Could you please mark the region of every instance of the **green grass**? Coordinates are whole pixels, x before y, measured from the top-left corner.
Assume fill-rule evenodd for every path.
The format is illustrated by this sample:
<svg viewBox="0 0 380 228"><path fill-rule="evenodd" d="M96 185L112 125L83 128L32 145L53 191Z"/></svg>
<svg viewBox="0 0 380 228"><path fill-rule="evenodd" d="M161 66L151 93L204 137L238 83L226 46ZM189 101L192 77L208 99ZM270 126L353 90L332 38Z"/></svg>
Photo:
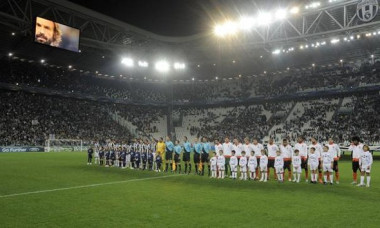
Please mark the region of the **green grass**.
<svg viewBox="0 0 380 228"><path fill-rule="evenodd" d="M93 166L86 166L86 153L64 152L60 153L0 153L0 196L28 192L79 186L118 181L126 182L82 188L7 197L0 197L0 227L173 227L344 227L379 227L380 221L379 211L380 195L380 174L378 167L379 161L375 161L372 172L372 185L369 189L351 186L351 164L348 160L340 162L341 184L332 186L289 183L279 184L273 181L265 183L247 181L219 180L191 175L181 175L175 176L171 174ZM162 177L169 174L169 178L151 179L155 177ZM150 179L136 181L125 181L127 180L150 178Z"/></svg>

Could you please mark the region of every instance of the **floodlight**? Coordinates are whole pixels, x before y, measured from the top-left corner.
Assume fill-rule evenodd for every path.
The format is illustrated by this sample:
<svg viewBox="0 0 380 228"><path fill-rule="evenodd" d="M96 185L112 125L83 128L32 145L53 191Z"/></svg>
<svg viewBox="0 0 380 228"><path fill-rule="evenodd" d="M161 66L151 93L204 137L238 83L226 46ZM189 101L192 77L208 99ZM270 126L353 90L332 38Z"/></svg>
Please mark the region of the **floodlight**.
<svg viewBox="0 0 380 228"><path fill-rule="evenodd" d="M40 60L41 63L45 63L45 60L43 59Z"/></svg>
<svg viewBox="0 0 380 228"><path fill-rule="evenodd" d="M262 26L266 26L270 24L271 23L273 19L271 14L267 12L260 12L258 15L257 19L258 25Z"/></svg>
<svg viewBox="0 0 380 228"><path fill-rule="evenodd" d="M138 61L138 65L141 67L148 67L149 66L148 62L144 61Z"/></svg>
<svg viewBox="0 0 380 228"><path fill-rule="evenodd" d="M123 64L128 67L133 67L134 65L134 60L130 58L123 58L121 62Z"/></svg>
<svg viewBox="0 0 380 228"><path fill-rule="evenodd" d="M221 25L217 25L216 27L215 25L214 31L215 35L222 37L225 35L226 35L226 31L225 31L223 26Z"/></svg>
<svg viewBox="0 0 380 228"><path fill-rule="evenodd" d="M72 65L69 65L68 68L71 69L72 67Z"/></svg>
<svg viewBox="0 0 380 228"><path fill-rule="evenodd" d="M231 21L227 21L224 25L223 27L227 34L234 34L236 33L238 28L237 24Z"/></svg>
<svg viewBox="0 0 380 228"><path fill-rule="evenodd" d="M286 18L287 17L287 13L285 9L278 9L275 13L275 19L278 20L282 20Z"/></svg>
<svg viewBox="0 0 380 228"><path fill-rule="evenodd" d="M272 54L273 54L277 55L281 53L281 50L279 49L277 49L273 51Z"/></svg>
<svg viewBox="0 0 380 228"><path fill-rule="evenodd" d="M255 19L252 17L241 17L239 23L239 28L243 30L249 30L255 25L254 22L255 24Z"/></svg>
<svg viewBox="0 0 380 228"><path fill-rule="evenodd" d="M13 56L13 53L9 52L8 55L9 57Z"/></svg>
<svg viewBox="0 0 380 228"><path fill-rule="evenodd" d="M155 64L155 69L160 72L168 72L170 70L170 66L168 62L163 60L159 61Z"/></svg>
<svg viewBox="0 0 380 228"><path fill-rule="evenodd" d="M293 7L290 9L290 13L292 14L296 14L299 13L299 7Z"/></svg>
<svg viewBox="0 0 380 228"><path fill-rule="evenodd" d="M174 69L185 69L185 64L183 63L174 63Z"/></svg>
<svg viewBox="0 0 380 228"><path fill-rule="evenodd" d="M341 40L337 39L332 39L331 42L333 44L337 43Z"/></svg>

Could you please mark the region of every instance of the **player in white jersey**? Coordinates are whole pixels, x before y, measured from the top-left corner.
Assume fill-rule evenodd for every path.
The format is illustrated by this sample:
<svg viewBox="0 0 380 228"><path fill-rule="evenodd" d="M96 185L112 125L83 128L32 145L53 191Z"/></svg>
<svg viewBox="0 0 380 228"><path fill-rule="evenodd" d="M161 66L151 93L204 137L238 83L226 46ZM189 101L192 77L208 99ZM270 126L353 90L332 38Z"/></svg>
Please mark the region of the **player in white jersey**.
<svg viewBox="0 0 380 228"><path fill-rule="evenodd" d="M233 145L232 147L234 151L235 149L235 156L239 159L240 159L242 150L243 148L242 144L239 141L239 140L235 138L233 141Z"/></svg>
<svg viewBox="0 0 380 228"><path fill-rule="evenodd" d="M341 151L339 145L334 143L333 139L331 138L330 137L327 146L329 147L329 151L332 155L334 159L333 170L335 173L335 180L338 185L339 183L339 173L338 162L340 158L341 154Z"/></svg>
<svg viewBox="0 0 380 228"><path fill-rule="evenodd" d="M366 186L369 187L370 187L370 179L371 179L370 175L371 167L373 163L373 159L372 155L369 151L369 147L366 145L363 146L363 151L359 159L359 164L361 172L360 184L357 186L364 186L364 184L365 174L367 177L367 182Z"/></svg>
<svg viewBox="0 0 380 228"><path fill-rule="evenodd" d="M357 171L359 168L359 160L360 156L363 152L363 146L365 146L361 143L360 142L360 138L356 136L354 136L351 141L352 141L350 146L347 150L351 151L352 161L353 179L352 185L353 184L357 184Z"/></svg>
<svg viewBox="0 0 380 228"><path fill-rule="evenodd" d="M211 170L211 178L217 178L217 159L216 152L213 152L213 155L210 160Z"/></svg>
<svg viewBox="0 0 380 228"><path fill-rule="evenodd" d="M284 144L280 145L281 156L282 155L284 159L284 174L286 169L288 170L288 181L291 181L292 176L291 165L291 159L293 154L293 150L287 139L283 139L283 143ZM285 173L284 175L284 180L285 178Z"/></svg>
<svg viewBox="0 0 380 228"><path fill-rule="evenodd" d="M94 164L100 164L99 155L99 150L100 150L99 146L96 146L95 144L94 162Z"/></svg>
<svg viewBox="0 0 380 228"><path fill-rule="evenodd" d="M230 167L231 171L231 177L232 179L236 179L237 177L237 173L238 159L235 155L235 151L233 150L232 149L231 156L229 162Z"/></svg>
<svg viewBox="0 0 380 228"><path fill-rule="evenodd" d="M308 158L308 164L310 168L311 172L311 181L310 183L316 184L318 180L317 173L317 172L319 165L319 157L315 152L315 148L311 146L310 151Z"/></svg>
<svg viewBox="0 0 380 228"><path fill-rule="evenodd" d="M301 158L301 169L304 169L305 171L305 181L308 182L308 161L307 163L308 155L308 148L306 144L305 142L304 144L304 137L300 136L299 136L297 140L297 142L293 148L299 150L299 154Z"/></svg>
<svg viewBox="0 0 380 228"><path fill-rule="evenodd" d="M319 181L320 183L324 182L322 180L322 171L321 158L321 154L323 150L322 147L317 141L315 137L312 137L311 140L312 143L311 143L310 147L314 147L315 149L315 155L316 153L319 159L319 164L318 168L319 176Z"/></svg>
<svg viewBox="0 0 380 228"><path fill-rule="evenodd" d="M254 152L253 149L250 153L250 155L248 161L248 167L250 175L250 179L253 180L256 178L256 174L257 162L256 156L254 156Z"/></svg>
<svg viewBox="0 0 380 228"><path fill-rule="evenodd" d="M327 184L327 175L329 175L331 186L333 183L333 160L334 162L333 156L329 152L329 148L328 146L324 146L323 149L323 151L321 155L321 159L323 168L324 176L324 184Z"/></svg>
<svg viewBox="0 0 380 228"><path fill-rule="evenodd" d="M219 152L219 156L217 158L217 162L218 174L218 178L223 179L224 179L225 174L224 170L225 172L225 158L223 154L223 150L220 150Z"/></svg>
<svg viewBox="0 0 380 228"><path fill-rule="evenodd" d="M298 149L295 149L292 158L293 176L293 182L297 182L298 183L300 182L300 178L302 171L301 166L302 162L302 158L301 157Z"/></svg>
<svg viewBox="0 0 380 228"><path fill-rule="evenodd" d="M252 145L249 140L250 139L246 137L244 140L244 144L242 146L242 150L246 152L247 155L250 155L251 153L251 151L253 151Z"/></svg>
<svg viewBox="0 0 380 228"><path fill-rule="evenodd" d="M239 159L240 173L240 179L243 180L247 180L247 161L246 152L244 151L242 151L240 161Z"/></svg>
<svg viewBox="0 0 380 228"><path fill-rule="evenodd" d="M274 172L275 181L276 179L277 181L277 176L276 171L274 165L276 154L279 149L277 145L273 143L275 142L274 141L271 137L267 146L268 154L268 168L267 172L268 176L268 180L269 180L270 174L270 168L273 168Z"/></svg>
<svg viewBox="0 0 380 228"><path fill-rule="evenodd" d="M218 152L221 150L223 150L223 146L219 141L217 138L214 142L215 151Z"/></svg>
<svg viewBox="0 0 380 228"><path fill-rule="evenodd" d="M226 175L228 174L229 162L231 155L231 151L233 150L232 146L233 146L228 137L227 138L226 136L225 141L222 145L223 149L223 153L226 161L225 162L225 171Z"/></svg>
<svg viewBox="0 0 380 228"><path fill-rule="evenodd" d="M128 168L132 168L131 156L132 146L130 145L126 145L126 167Z"/></svg>
<svg viewBox="0 0 380 228"><path fill-rule="evenodd" d="M264 147L262 144L258 143L258 140L257 139L253 139L252 148L254 150L256 158L257 158L257 163L260 164L261 151L265 148ZM260 170L258 167L256 170L256 177L257 179L260 175Z"/></svg>
<svg viewBox="0 0 380 228"><path fill-rule="evenodd" d="M261 151L260 163L259 163L260 165L261 177L260 181L267 182L267 170L268 162L268 158L266 154L266 152L263 148Z"/></svg>

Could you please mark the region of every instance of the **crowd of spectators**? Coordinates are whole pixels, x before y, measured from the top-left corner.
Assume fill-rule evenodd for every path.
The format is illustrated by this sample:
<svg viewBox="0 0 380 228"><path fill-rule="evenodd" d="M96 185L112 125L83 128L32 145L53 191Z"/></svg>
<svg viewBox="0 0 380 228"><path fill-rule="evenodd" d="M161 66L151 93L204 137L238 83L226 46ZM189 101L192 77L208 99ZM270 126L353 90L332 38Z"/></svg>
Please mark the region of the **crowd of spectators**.
<svg viewBox="0 0 380 228"><path fill-rule="evenodd" d="M335 88L350 88L375 83L380 83L380 63L373 64L363 63L359 66L347 64L343 66L330 65L318 66L311 68L291 69L281 72L269 72L262 75L247 77L202 81L194 81L178 83L173 82L172 93L165 83L127 80L116 76L99 77L87 72L49 65L12 59L0 59L0 82L19 84L65 91L73 91L95 96L139 102L166 102L172 99L176 102L207 102L244 99L256 96L270 97L301 92Z"/></svg>
<svg viewBox="0 0 380 228"><path fill-rule="evenodd" d="M0 145L16 144L21 145L41 145L51 135L60 138L102 140L110 139L121 140L130 137L130 133L110 118L109 112L117 112L140 131L148 134L157 132L156 122L165 115L165 109L148 106L129 106L34 94L22 92L11 92L2 90L0 107L2 111L0 118ZM291 108L295 105L295 101L279 102L269 101L265 104L237 107L228 113L221 123L214 121L220 117L212 112L208 112L201 108L193 108L183 109L182 112L197 112L203 115L197 126L189 126L191 134L213 138L253 136L257 138L264 138L273 126L282 125L274 133L284 133L293 140L299 135L316 136L324 140L331 136L342 142L346 141L354 134L359 134L367 140L374 142L380 141L379 135L380 123L379 119L380 103L379 94L353 96L352 101L341 107L336 103L331 103L328 98L322 102L311 101L304 108L304 113L298 118L286 121ZM191 102L242 99L254 96L262 96L266 97L326 88L345 88L380 82L380 68L378 64L365 63L358 67L348 65L342 66L331 65L326 67L297 70L289 70L280 74L270 73L256 77L227 80L217 80L205 82L179 83L172 87L173 101ZM107 79L96 77L86 72L14 59L0 59L0 83L20 84L35 87L66 91L78 91L87 95L142 102L166 102L170 93L165 83L122 82L118 79ZM326 119L326 112L335 112L331 120ZM270 118L264 115L264 111L271 113ZM309 122L308 128L303 127Z"/></svg>
<svg viewBox="0 0 380 228"><path fill-rule="evenodd" d="M47 138L64 139L73 139L103 141L110 139L121 141L125 141L129 139L130 133L114 121L113 121L108 113L108 105L101 103L67 98L63 98L20 92L13 92L0 90L0 145L44 145Z"/></svg>
<svg viewBox="0 0 380 228"><path fill-rule="evenodd" d="M380 110L380 97L378 93L373 94L361 95L353 95L350 102L342 105L336 101L344 97L317 99L319 100L300 101L303 107L303 111L301 115L299 110L292 110L296 102L275 102L262 105L254 105L246 107L234 109L220 124L214 124L209 120L199 128L192 128L191 134L195 136L207 136L211 138L223 139L224 137L237 138L241 140L248 136L255 138L262 139L267 136L271 137L278 141L284 138L288 138L291 142L296 142L298 136L302 136L309 140L314 137L321 141L327 141L330 137L334 138L336 142L349 144L350 138L354 135L358 135L367 143L380 143ZM268 119L263 114L263 110L269 111L272 116ZM277 125L279 126L273 132L269 132L270 128ZM295 117L287 119L288 115L295 115ZM330 113L330 118L326 118L328 113Z"/></svg>

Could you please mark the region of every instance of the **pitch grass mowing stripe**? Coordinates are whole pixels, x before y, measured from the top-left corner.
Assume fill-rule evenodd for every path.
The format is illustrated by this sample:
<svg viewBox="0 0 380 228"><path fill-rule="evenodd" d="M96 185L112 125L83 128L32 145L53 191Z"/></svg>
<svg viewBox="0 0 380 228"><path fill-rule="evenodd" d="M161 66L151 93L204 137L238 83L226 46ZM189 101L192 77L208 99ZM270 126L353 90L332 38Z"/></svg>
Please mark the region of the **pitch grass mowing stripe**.
<svg viewBox="0 0 380 228"><path fill-rule="evenodd" d="M135 179L120 181L107 182L103 183L94 184L78 186L69 187L53 189L44 190L34 191L29 192L19 193L4 195L0 195L0 198L6 198L19 196L35 194L51 192L59 191L76 189L87 188L102 186L107 185L119 184L123 183L140 181L158 179L168 178L171 177L175 177L180 176L185 174L176 174L174 175L170 175L155 177L143 178Z"/></svg>

